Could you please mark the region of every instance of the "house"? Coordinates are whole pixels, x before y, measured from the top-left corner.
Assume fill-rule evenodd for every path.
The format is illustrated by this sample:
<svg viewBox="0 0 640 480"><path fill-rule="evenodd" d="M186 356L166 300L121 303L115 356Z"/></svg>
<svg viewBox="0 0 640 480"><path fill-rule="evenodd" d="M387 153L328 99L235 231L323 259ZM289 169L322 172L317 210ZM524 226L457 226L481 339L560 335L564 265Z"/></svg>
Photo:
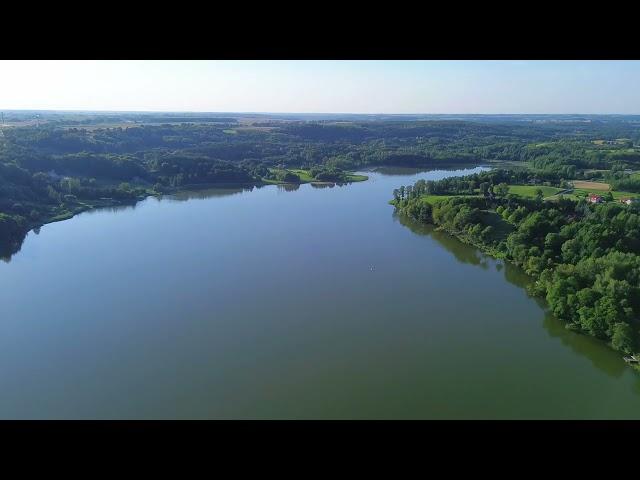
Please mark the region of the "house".
<svg viewBox="0 0 640 480"><path fill-rule="evenodd" d="M604 201L603 197L599 195L591 194L590 196L589 194L588 201L591 203L603 203Z"/></svg>
<svg viewBox="0 0 640 480"><path fill-rule="evenodd" d="M636 200L635 198L625 197L620 199L620 202L627 205L630 205L636 202Z"/></svg>

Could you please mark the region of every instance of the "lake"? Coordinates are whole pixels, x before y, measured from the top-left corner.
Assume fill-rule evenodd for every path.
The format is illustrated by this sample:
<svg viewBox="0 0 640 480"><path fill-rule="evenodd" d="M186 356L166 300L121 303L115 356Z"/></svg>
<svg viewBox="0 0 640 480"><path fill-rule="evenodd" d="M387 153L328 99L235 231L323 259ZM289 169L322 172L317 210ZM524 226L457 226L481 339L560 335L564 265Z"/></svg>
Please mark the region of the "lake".
<svg viewBox="0 0 640 480"><path fill-rule="evenodd" d="M395 215L389 203L393 189L412 182L474 172L480 169L420 172L401 169L366 172L371 180L344 186L269 186L247 190L209 190L144 200L135 206L87 212L29 233L20 251L7 262L0 262L0 418L76 419L253 418L344 418L365 419L640 418L640 375L627 366L619 355L598 341L567 330L524 291L528 278L517 268L491 258L445 234Z"/></svg>

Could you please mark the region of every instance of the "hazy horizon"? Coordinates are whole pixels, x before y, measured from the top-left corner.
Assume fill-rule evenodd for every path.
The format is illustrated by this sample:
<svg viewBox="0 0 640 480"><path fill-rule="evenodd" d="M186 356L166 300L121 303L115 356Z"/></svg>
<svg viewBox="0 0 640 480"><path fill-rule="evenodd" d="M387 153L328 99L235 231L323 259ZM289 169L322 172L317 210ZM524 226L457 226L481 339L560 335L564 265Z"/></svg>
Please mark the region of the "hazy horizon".
<svg viewBox="0 0 640 480"><path fill-rule="evenodd" d="M84 61L0 61L0 110L37 110L111 112L168 112L266 114L451 115L640 115L640 61L345 61L186 61Z"/></svg>
<svg viewBox="0 0 640 480"><path fill-rule="evenodd" d="M215 111L201 110L129 110L93 109L56 109L34 108L13 108L0 110L6 112L40 112L81 113L186 113L209 114L238 114L247 115L251 114L262 115L294 115L298 114L303 115L348 115L371 116L383 115L414 116L439 116L446 115L457 116L455 115L474 116L563 116L583 115L586 116L603 116L620 115L629 116L640 115L640 113L616 113L618 112L604 113L568 112L549 113L541 112L526 112L512 113L508 112L494 113L470 112L466 113L458 112L418 112L414 113L394 112L377 112L367 113L348 111L329 111L325 112L309 111L304 112L300 111L225 111L219 110Z"/></svg>
<svg viewBox="0 0 640 480"><path fill-rule="evenodd" d="M480 113L472 112L468 113L454 112L447 113L431 112L408 113L396 112L375 112L371 113L349 112L316 112L312 111L306 112L293 111L289 112L265 111L209 111L187 110L110 110L88 109L37 109L33 108L13 109L0 109L0 112L8 113L19 112L35 112L81 114L178 114L196 114L200 116L211 115L229 115L298 116L407 116L415 117L424 116L462 116L466 117L479 116L495 117L502 116L557 116L583 116L587 117L598 116L640 116L640 113L621 113L617 112L605 113L566 112L554 113L539 112L533 113L529 112L515 113L502 112L498 113Z"/></svg>

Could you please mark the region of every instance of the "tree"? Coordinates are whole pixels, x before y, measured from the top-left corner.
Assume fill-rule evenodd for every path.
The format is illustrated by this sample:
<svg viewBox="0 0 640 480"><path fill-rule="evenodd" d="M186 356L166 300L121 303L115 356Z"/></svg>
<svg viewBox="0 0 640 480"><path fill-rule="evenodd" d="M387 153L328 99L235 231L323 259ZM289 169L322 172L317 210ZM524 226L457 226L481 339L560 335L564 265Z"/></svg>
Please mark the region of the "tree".
<svg viewBox="0 0 640 480"><path fill-rule="evenodd" d="M504 197L508 194L509 190L509 187L507 183L503 182L500 182L496 187L496 192L498 196L500 196Z"/></svg>
<svg viewBox="0 0 640 480"><path fill-rule="evenodd" d="M613 333L611 342L614 349L627 353L631 353L635 350L635 345L632 327L628 324L624 322L620 322L613 325L612 329Z"/></svg>

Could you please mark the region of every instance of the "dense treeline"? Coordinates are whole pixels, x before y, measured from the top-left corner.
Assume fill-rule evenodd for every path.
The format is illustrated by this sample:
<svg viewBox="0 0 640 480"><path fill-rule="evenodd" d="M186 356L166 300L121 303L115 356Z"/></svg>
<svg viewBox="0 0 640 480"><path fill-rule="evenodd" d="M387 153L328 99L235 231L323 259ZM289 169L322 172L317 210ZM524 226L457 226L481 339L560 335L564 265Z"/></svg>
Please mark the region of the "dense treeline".
<svg viewBox="0 0 640 480"><path fill-rule="evenodd" d="M613 166L610 170L600 176L610 184L613 190L632 192L640 192L640 176L636 174L632 175L621 166Z"/></svg>
<svg viewBox="0 0 640 480"><path fill-rule="evenodd" d="M570 327L607 341L616 349L628 353L639 351L640 289L640 207L613 203L591 205L582 200L543 201L541 197L536 199L526 199L511 195L504 191L496 195L474 196L468 197L458 196L429 204L421 197L427 190L427 182L421 182L396 192L394 203L399 211L425 223L432 223L498 257L504 258L521 267L536 279L533 290L535 294L545 297L552 312ZM475 181L483 174L435 182L435 190L450 191L452 185L457 185L455 191ZM496 171L484 175L497 181L510 179L514 172Z"/></svg>
<svg viewBox="0 0 640 480"><path fill-rule="evenodd" d="M584 170L595 169L608 169L612 166L634 168L640 167L640 151L626 149L622 150L618 147L612 149L597 147L591 143L568 141L560 141L545 145L530 145L524 148L520 156L521 160L529 162L531 167L535 170L555 171L570 178L577 177L584 177Z"/></svg>

